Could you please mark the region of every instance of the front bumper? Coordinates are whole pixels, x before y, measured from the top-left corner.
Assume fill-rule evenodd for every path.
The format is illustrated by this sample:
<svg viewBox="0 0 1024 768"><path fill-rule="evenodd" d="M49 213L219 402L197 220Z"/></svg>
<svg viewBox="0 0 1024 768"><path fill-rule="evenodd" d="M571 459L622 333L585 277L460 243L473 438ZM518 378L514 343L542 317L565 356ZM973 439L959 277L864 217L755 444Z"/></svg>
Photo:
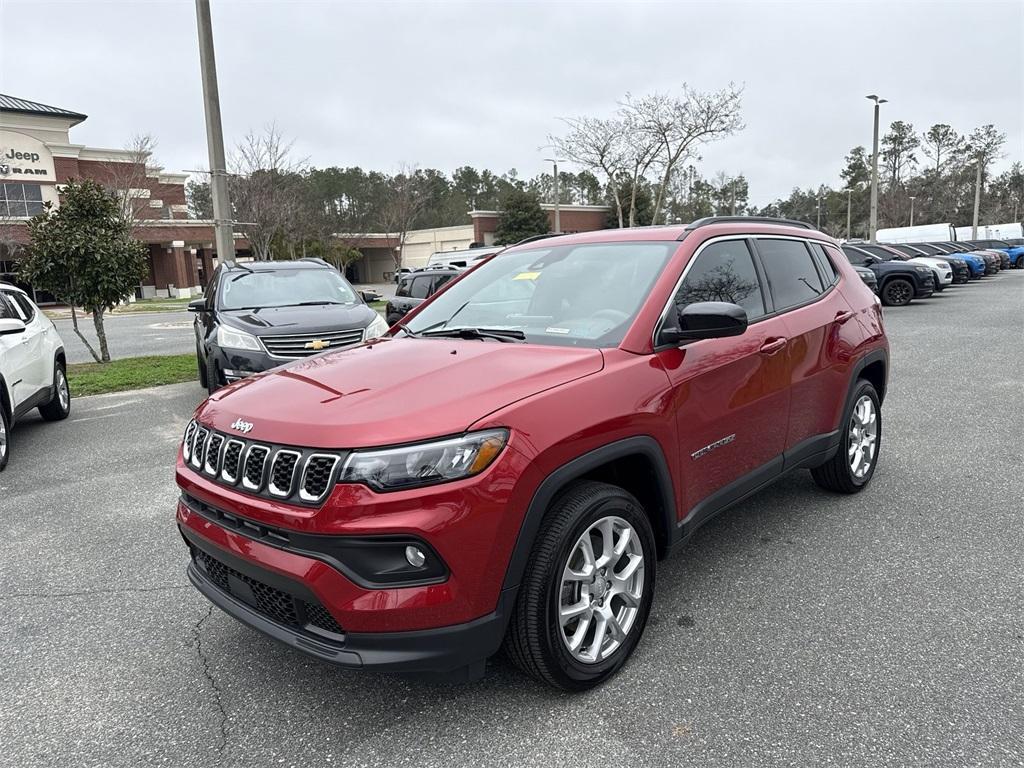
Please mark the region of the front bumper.
<svg viewBox="0 0 1024 768"><path fill-rule="evenodd" d="M225 384L229 384L257 373L270 370L291 360L274 358L262 351L231 349L213 347L209 353L215 362Z"/></svg>
<svg viewBox="0 0 1024 768"><path fill-rule="evenodd" d="M929 273L929 274L920 276L922 278L915 287L915 298L926 298L932 295L935 291L935 279L933 274Z"/></svg>
<svg viewBox="0 0 1024 768"><path fill-rule="evenodd" d="M448 674L462 670L468 677L482 673L482 663L497 651L502 641L509 613L515 601L516 588L504 590L494 611L470 622L419 631L368 633L347 632L335 624L330 630L319 625L332 624L319 613L315 596L301 584L264 569L212 544L185 526L179 526L193 556L187 571L191 583L216 606L237 620L288 646L326 662L352 669ZM212 562L222 565L229 575L218 579L204 563ZM275 607L267 608L267 600L277 606L290 599L294 607L289 611Z"/></svg>

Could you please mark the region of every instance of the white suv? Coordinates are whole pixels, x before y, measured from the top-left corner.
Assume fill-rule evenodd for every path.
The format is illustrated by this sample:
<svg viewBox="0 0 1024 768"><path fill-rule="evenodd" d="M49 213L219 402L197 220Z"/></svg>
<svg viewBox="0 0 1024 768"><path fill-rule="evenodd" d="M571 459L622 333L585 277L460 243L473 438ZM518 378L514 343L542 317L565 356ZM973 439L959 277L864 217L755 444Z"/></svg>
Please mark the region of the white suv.
<svg viewBox="0 0 1024 768"><path fill-rule="evenodd" d="M66 360L62 341L53 323L41 312L24 291L5 283L0 283L0 472L6 466L10 453L10 434L15 421L33 408L38 407L43 418L52 421L64 419L70 414L70 394L66 376Z"/></svg>

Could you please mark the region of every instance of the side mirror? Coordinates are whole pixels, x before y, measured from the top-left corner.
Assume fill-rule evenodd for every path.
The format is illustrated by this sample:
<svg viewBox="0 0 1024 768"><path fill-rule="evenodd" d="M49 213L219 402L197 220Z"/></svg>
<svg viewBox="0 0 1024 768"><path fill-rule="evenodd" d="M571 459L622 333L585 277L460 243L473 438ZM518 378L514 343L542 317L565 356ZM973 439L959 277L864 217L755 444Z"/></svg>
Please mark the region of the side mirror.
<svg viewBox="0 0 1024 768"><path fill-rule="evenodd" d="M192 312L202 312L206 311L206 298L197 298L189 302L187 306L187 311Z"/></svg>
<svg viewBox="0 0 1024 768"><path fill-rule="evenodd" d="M10 318L12 319L0 319L0 336L23 333L26 329L25 323L18 319Z"/></svg>
<svg viewBox="0 0 1024 768"><path fill-rule="evenodd" d="M676 327L663 327L660 337L664 343L676 343L686 341L737 336L743 334L747 328L748 321L745 309L735 304L724 302L697 302L687 306L678 313Z"/></svg>
<svg viewBox="0 0 1024 768"><path fill-rule="evenodd" d="M363 300L368 304L377 301L381 300L381 295L375 292L371 291L360 291L360 294Z"/></svg>

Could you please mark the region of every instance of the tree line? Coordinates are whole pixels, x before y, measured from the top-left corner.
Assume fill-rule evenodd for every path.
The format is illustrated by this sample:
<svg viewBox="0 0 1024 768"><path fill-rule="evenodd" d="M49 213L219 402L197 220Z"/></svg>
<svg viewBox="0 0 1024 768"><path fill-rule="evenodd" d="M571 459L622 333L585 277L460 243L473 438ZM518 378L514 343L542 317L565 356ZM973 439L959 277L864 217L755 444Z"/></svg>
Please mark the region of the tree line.
<svg viewBox="0 0 1024 768"><path fill-rule="evenodd" d="M972 224L976 182L980 168L981 189L980 224L1019 221L1024 194L1024 166L1018 161L997 176L992 173L993 163L1002 157L1006 136L991 124L982 126L967 134L961 134L948 124L936 124L919 134L910 122L894 121L879 142L878 228L909 226L912 205L915 224L951 222L955 227ZM751 208L751 213L797 219L818 225L827 233L840 238L847 237L847 215L849 203L851 237L868 238L870 210L871 153L863 146L856 146L845 157L841 185L795 188L787 199L779 199L761 208Z"/></svg>

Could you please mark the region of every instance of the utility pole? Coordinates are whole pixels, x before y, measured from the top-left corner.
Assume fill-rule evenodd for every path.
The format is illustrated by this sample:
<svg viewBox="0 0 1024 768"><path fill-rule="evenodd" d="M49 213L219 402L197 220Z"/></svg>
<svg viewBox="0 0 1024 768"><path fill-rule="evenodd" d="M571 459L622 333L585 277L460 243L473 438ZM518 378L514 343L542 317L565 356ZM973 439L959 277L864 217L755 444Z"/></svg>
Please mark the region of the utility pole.
<svg viewBox="0 0 1024 768"><path fill-rule="evenodd" d="M851 230L852 194L852 188L847 188L847 195L848 199L846 229L846 240L850 240L852 235Z"/></svg>
<svg viewBox="0 0 1024 768"><path fill-rule="evenodd" d="M222 263L235 264L232 215L227 186L227 174L215 60L209 0L196 0L196 4L200 57L210 169L210 173L217 255Z"/></svg>
<svg viewBox="0 0 1024 768"><path fill-rule="evenodd" d="M821 226L821 199L822 201L820 190L819 191L817 201L817 216L816 227L820 232Z"/></svg>
<svg viewBox="0 0 1024 768"><path fill-rule="evenodd" d="M984 155L978 154L973 216L972 233L972 241L978 238L979 215L982 178L982 170Z"/></svg>
<svg viewBox="0 0 1024 768"><path fill-rule="evenodd" d="M888 101L873 94L865 97L874 101L873 140L870 207L869 228L869 242L876 243L878 196L879 116L879 106Z"/></svg>
<svg viewBox="0 0 1024 768"><path fill-rule="evenodd" d="M558 158L545 158L553 164L553 183L554 205L554 230L556 234L561 234L560 217L560 198L559 191Z"/></svg>
<svg viewBox="0 0 1024 768"><path fill-rule="evenodd" d="M910 201L911 205L910 212L910 219L909 226L912 227L914 226L914 206L915 196L909 196Z"/></svg>

